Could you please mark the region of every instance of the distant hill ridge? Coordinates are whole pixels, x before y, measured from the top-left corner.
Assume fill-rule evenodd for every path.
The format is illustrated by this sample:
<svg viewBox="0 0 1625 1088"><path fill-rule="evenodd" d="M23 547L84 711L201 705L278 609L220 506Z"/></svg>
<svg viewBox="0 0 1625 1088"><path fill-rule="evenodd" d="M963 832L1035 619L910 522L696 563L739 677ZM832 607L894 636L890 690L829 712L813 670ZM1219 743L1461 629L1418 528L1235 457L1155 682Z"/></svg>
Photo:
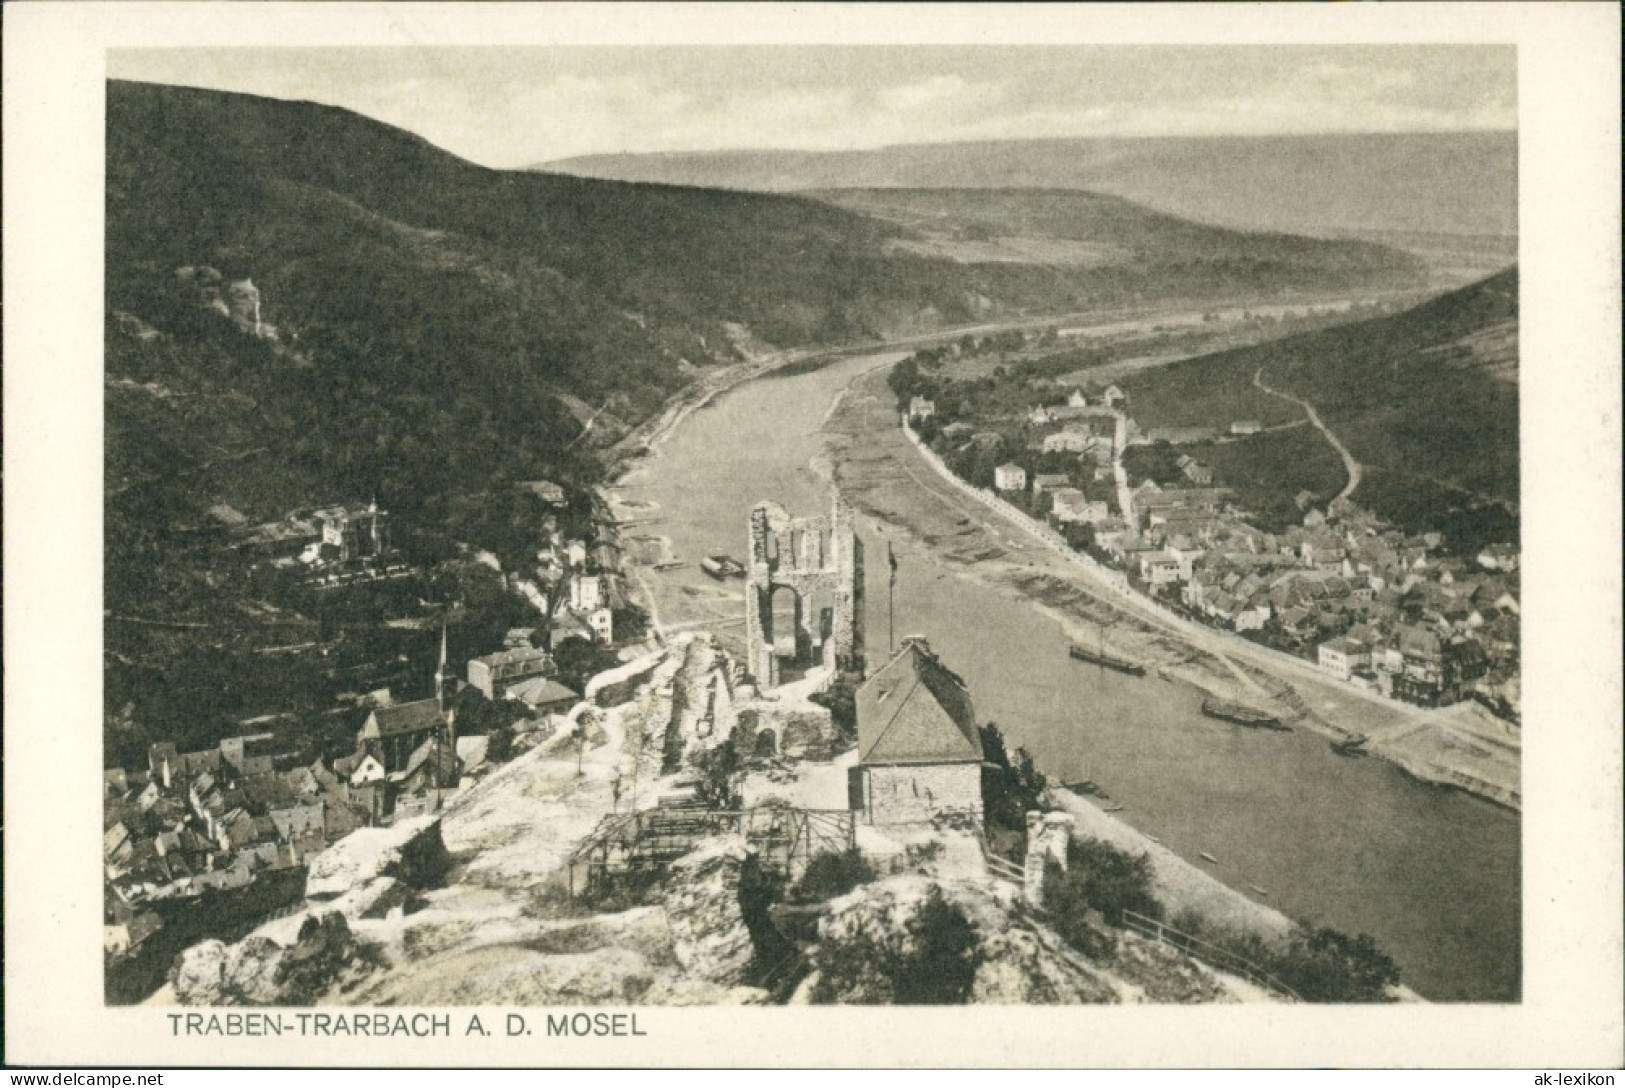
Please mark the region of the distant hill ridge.
<svg viewBox="0 0 1625 1088"><path fill-rule="evenodd" d="M1510 237L1517 233L1517 136L1511 131L1474 132L1055 139L904 145L853 151L752 150L580 156L537 164L536 169L581 176L771 191L843 188L1084 188L1132 199L1164 212L1235 227L1312 233L1421 232Z"/></svg>

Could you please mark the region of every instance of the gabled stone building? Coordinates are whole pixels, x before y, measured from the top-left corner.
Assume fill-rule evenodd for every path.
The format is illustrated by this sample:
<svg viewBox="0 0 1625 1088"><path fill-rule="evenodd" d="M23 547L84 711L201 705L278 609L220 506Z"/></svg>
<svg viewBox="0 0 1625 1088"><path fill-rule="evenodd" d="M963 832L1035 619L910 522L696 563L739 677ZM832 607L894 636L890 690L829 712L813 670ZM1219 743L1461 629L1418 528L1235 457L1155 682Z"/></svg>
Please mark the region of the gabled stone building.
<svg viewBox="0 0 1625 1088"><path fill-rule="evenodd" d="M922 822L946 813L963 813L980 822L983 809L981 786L982 745L971 698L962 681L932 653L924 637L906 638L902 649L859 688L856 699L860 762L849 772L849 805L873 824Z"/></svg>

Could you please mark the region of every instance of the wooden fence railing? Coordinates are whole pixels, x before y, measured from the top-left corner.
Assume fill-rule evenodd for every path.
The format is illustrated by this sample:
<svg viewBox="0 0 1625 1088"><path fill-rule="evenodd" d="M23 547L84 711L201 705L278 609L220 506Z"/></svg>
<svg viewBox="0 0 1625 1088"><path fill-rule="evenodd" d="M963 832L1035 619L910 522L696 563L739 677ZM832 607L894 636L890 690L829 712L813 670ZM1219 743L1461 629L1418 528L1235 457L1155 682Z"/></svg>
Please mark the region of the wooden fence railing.
<svg viewBox="0 0 1625 1088"><path fill-rule="evenodd" d="M1216 968L1242 977L1295 1001L1302 1000L1296 992L1254 963L1234 953L1176 929L1160 921L1125 909L1122 918L1124 927L1180 950L1196 959Z"/></svg>
<svg viewBox="0 0 1625 1088"><path fill-rule="evenodd" d="M742 810L712 810L695 807L656 807L605 818L573 852L570 859L570 889L574 895L576 866L586 866L588 883L614 873L665 865L686 853L706 837L731 833L742 834L765 866L786 873L820 853L845 851L856 845L854 815L846 810L815 810L771 805Z"/></svg>

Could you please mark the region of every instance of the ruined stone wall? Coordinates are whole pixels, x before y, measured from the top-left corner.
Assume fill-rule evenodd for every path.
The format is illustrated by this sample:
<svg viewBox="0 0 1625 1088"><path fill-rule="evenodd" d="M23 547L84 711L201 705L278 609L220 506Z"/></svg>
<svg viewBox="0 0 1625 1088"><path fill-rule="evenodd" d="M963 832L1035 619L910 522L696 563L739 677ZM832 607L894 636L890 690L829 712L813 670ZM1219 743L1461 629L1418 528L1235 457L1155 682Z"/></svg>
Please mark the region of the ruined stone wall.
<svg viewBox="0 0 1625 1088"><path fill-rule="evenodd" d="M795 594L795 647L797 660L807 665L821 663L839 669L852 668L860 641L857 605L860 552L850 513L838 501L828 517L792 518L777 504L763 502L752 510L749 529L746 596L747 670L764 689L779 685L781 671L774 644L780 632L774 631L773 596L776 589L788 589ZM829 601L827 618L821 602Z"/></svg>
<svg viewBox="0 0 1625 1088"><path fill-rule="evenodd" d="M1027 829L1027 850L1024 869L1024 897L1030 905L1042 906L1046 863L1053 860L1064 870L1068 867L1067 851L1075 823L1074 817L1066 813L1029 811L1026 815Z"/></svg>
<svg viewBox="0 0 1625 1088"><path fill-rule="evenodd" d="M840 735L828 710L817 706L790 705L764 700L748 700L738 705L736 742L744 754L757 751L758 739L765 730L773 735L773 754L789 758L827 758L840 743Z"/></svg>

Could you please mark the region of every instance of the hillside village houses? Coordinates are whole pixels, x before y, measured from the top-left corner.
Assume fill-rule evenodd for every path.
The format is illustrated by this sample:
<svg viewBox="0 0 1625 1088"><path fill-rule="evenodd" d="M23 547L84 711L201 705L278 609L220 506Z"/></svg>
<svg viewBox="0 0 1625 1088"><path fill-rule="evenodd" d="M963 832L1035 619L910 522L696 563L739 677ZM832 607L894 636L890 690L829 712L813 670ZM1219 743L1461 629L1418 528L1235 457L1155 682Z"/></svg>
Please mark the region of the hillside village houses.
<svg viewBox="0 0 1625 1088"><path fill-rule="evenodd" d="M1512 544L1487 546L1473 558L1442 556L1438 534L1405 534L1347 499L1323 508L1315 494L1298 495L1302 523L1271 534L1249 524L1209 465L1187 452L1178 455L1179 486L1112 478L1114 459L1129 444L1209 442L1219 436L1210 426L1139 429L1123 410L1120 389L1096 396L1073 387L1061 403L1036 406L1022 419L1030 437L1026 453L995 468L995 489L1009 496L1024 477L1031 489L1023 507L1064 527L1083 527L1087 546L1098 558L1129 573L1143 590L1200 621L1239 633L1317 663L1327 674L1401 700L1430 706L1475 697L1513 720L1517 720L1519 642L1517 550ZM1255 420L1235 420L1227 429L1234 436L1262 430ZM1048 471L1059 454L1077 458L1067 472ZM1106 419L1113 421L1110 436L1093 434ZM1046 472L1031 471L1041 456Z"/></svg>
<svg viewBox="0 0 1625 1088"><path fill-rule="evenodd" d="M249 526L243 515L228 506L216 506L210 510L210 518L229 531L232 549L273 559L281 567L300 565L312 568L383 559L392 553L388 514L374 500L366 504L335 504L292 513L279 520Z"/></svg>
<svg viewBox="0 0 1625 1088"><path fill-rule="evenodd" d="M610 580L603 571L612 570L619 556L603 554L600 549L589 548L584 540L570 539L551 542L537 553L539 570L551 582L558 582L560 591L552 593L552 620L547 649L554 650L571 637L610 645L614 639L613 611L610 605ZM510 574L511 583L540 610L547 611L549 599L532 580ZM586 569L589 561L599 568L597 572Z"/></svg>
<svg viewBox="0 0 1625 1088"><path fill-rule="evenodd" d="M445 799L487 771L488 736L458 737L454 715L444 701L447 675L444 634L434 697L398 702L387 685L364 695L346 692L322 717L356 713L353 751L335 758L296 756L296 734L311 744L310 724L285 713L243 717L226 736L207 749L186 752L169 740L150 744L142 767L108 769L104 774L104 948L109 956L124 962L143 955L154 935L194 910L258 916L299 895L310 858L354 831L438 810ZM224 535L224 543L249 563L292 573L304 585L323 590L408 570L394 551L387 511L372 503L331 503L258 525L224 504L206 514L204 530ZM469 684L487 697L523 704L513 746L539 742L556 731L558 718L580 702L579 694L558 681L551 646L532 646L538 626L509 631L502 649L467 661ZM614 572L620 561L611 524L589 539L560 539L553 515L548 515L544 556L566 574L555 595L554 644L573 635L605 644L613 639ZM349 680L400 677L393 654L382 672L369 660L358 675L347 659L329 673ZM548 480L522 485L552 508L566 503L564 490ZM402 631L423 629L417 616L382 624ZM224 905L204 895L233 897Z"/></svg>
<svg viewBox="0 0 1625 1088"><path fill-rule="evenodd" d="M185 753L168 741L151 745L144 769L111 769L104 773L104 948L110 956L132 956L164 924L152 906L163 901L190 901L206 892L243 893L266 875L297 877L312 856L360 827L378 825L438 810L445 796L470 782L464 775L484 757L486 737L459 738L441 695L397 704L385 689L364 698L368 713L357 731L354 753L331 761L297 762L272 728L287 716L268 715L239 722L241 731L209 749ZM523 701L533 721L545 722L579 703L580 696L554 679L551 655L530 647L524 631L510 632L508 649L468 661L469 684L488 696ZM302 880L276 885L294 895Z"/></svg>

